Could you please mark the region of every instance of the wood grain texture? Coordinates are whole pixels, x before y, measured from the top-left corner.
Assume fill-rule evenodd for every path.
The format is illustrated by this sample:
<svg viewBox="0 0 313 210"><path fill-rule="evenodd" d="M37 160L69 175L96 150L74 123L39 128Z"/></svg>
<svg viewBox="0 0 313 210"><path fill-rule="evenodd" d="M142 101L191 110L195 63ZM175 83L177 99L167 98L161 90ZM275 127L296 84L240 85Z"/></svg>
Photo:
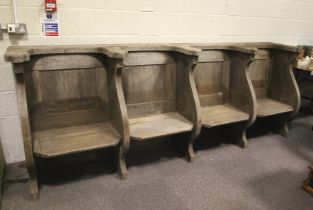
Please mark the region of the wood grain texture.
<svg viewBox="0 0 313 210"><path fill-rule="evenodd" d="M192 132L187 140L186 158L191 162L195 159L195 154L193 148L193 143L195 139L199 136L201 129L201 112L200 107L201 109L199 98L196 87L195 80L195 70L197 62L198 56L187 56L183 54L177 54L177 68L176 75L177 79L176 84L177 84L176 93L176 100L177 108L178 112L191 122L192 122L193 126Z"/></svg>
<svg viewBox="0 0 313 210"><path fill-rule="evenodd" d="M196 68L196 75L195 80L198 93L202 108L201 112L202 126L209 128L211 127L232 124L238 129L241 129L241 135L238 135L238 131L230 128L230 132L234 133L233 138L236 138L237 144L241 147L246 147L247 143L245 132L246 127L251 125L254 121L256 117L256 97L253 91L252 81L248 75L248 68L254 56L255 51L252 49L247 49L238 47L224 46L218 46L214 47L209 45L195 45L202 50L203 55L200 55L200 61ZM235 123L239 123L246 122L247 126L240 126L236 126Z"/></svg>
<svg viewBox="0 0 313 210"><path fill-rule="evenodd" d="M192 123L179 114L175 112L166 113L157 115L153 115L145 117L135 118L129 120L130 133L132 140L144 140L153 138L166 136L184 132L191 131L193 127Z"/></svg>
<svg viewBox="0 0 313 210"><path fill-rule="evenodd" d="M225 105L220 105L205 107L201 108L202 124L205 127L209 127L207 128L238 122L242 121L246 121L249 119L249 115L246 113L228 104L223 104Z"/></svg>
<svg viewBox="0 0 313 210"><path fill-rule="evenodd" d="M109 111L110 121L115 129L116 129L121 138L120 143L118 150L118 168L120 175L122 179L127 179L127 171L125 159L127 153L129 149L130 141L129 127L127 110L123 92L122 83L122 71L124 66L123 64L123 60L121 59L110 58L106 63L106 66L108 70L108 89L109 107Z"/></svg>
<svg viewBox="0 0 313 210"><path fill-rule="evenodd" d="M250 77L254 80L253 83L258 100L257 103L258 108L257 112L259 117L268 117L269 120L266 126L271 130L286 136L288 131L287 126L287 120L296 114L299 108L300 102L300 94L291 68L293 60L294 60L298 49L294 47L274 44L252 44L245 44L245 47L259 48L258 49L255 59L249 69Z"/></svg>
<svg viewBox="0 0 313 210"><path fill-rule="evenodd" d="M121 59L125 56L125 52L120 49L120 48L112 46L86 45L65 45L59 46L56 45L52 46L9 46L5 54L5 60L12 63L21 63L26 62L31 60L31 56L37 55L68 54L95 53L99 54L103 54L109 57L114 58Z"/></svg>
<svg viewBox="0 0 313 210"><path fill-rule="evenodd" d="M283 51L273 50L271 54L271 65L272 71L269 80L269 97L291 106L293 109L291 117L296 115L299 110L300 106L300 92L292 70L292 64L295 59L297 54L295 52Z"/></svg>
<svg viewBox="0 0 313 210"><path fill-rule="evenodd" d="M127 138L127 120L126 108L121 106L124 104L120 78L122 58L125 56L123 51L117 47L55 46L35 47L9 47L5 58L13 63L17 84L25 153L30 178L32 199L36 200L39 196L36 169L34 158L33 143L35 148L35 154L41 157L48 157L68 154L111 146L120 145L118 156L119 160L119 167L122 177L126 177L125 153L128 149ZM105 75L106 70L110 71L109 76ZM30 117L27 111L30 104ZM120 136L122 140L121 145L119 140Z"/></svg>
<svg viewBox="0 0 313 210"><path fill-rule="evenodd" d="M252 125L256 119L257 109L256 96L253 87L251 79L249 76L249 68L254 58L254 54L250 53L244 53L236 52L232 51L230 55L230 82L229 87L230 85L229 98L229 104L249 114L249 119L247 123L248 127Z"/></svg>
<svg viewBox="0 0 313 210"><path fill-rule="evenodd" d="M128 114L130 118L141 115L156 114L162 111L175 111L176 103L175 104L176 96L176 75L176 66L171 64L167 65L155 65L151 64L153 65L139 66L125 67L123 71L122 79L124 95L128 110Z"/></svg>
<svg viewBox="0 0 313 210"><path fill-rule="evenodd" d="M266 49L264 45L257 53L256 59L252 61L252 63L249 68L250 77L258 100L258 110L257 112L259 117L274 115L287 112L297 113L300 105L300 99L298 87L291 69L292 62L295 58L296 54L294 51L281 48L271 48L269 45Z"/></svg>
<svg viewBox="0 0 313 210"><path fill-rule="evenodd" d="M85 151L113 146L117 145L119 142L119 137L117 133L110 123L99 123L95 124L91 124L73 127L69 127L39 131L33 133L34 146L34 151L35 155L42 157L51 157Z"/></svg>
<svg viewBox="0 0 313 210"><path fill-rule="evenodd" d="M257 113L258 117L264 117L279 114L293 111L293 107L291 106L269 98L262 98L257 100Z"/></svg>
<svg viewBox="0 0 313 210"><path fill-rule="evenodd" d="M130 134L132 139L147 139L159 137L166 135L171 135L192 130L190 139L194 139L199 134L200 128L200 119L198 111L199 106L198 97L193 97L196 93L193 77L193 71L197 57L200 50L186 46L161 46L144 45L140 46L118 46L127 52L127 58L124 62L123 75L123 89L126 102L129 119ZM174 121L165 128L161 125L157 125L158 121L144 122L138 125L130 123L137 119L146 118L152 118L165 115L172 112L181 117L192 125L185 127L177 120L169 118ZM155 129L150 129L153 124ZM163 129L156 129L160 127Z"/></svg>
<svg viewBox="0 0 313 210"><path fill-rule="evenodd" d="M23 139L25 155L27 167L29 175L30 187L31 198L34 202L35 201L39 199L39 191L37 177L36 167L34 158L33 153L33 146L32 135L30 127L28 110L27 103L26 89L25 84L24 75L22 74L17 74L15 75L17 87L17 88L19 111L21 119L21 123Z"/></svg>

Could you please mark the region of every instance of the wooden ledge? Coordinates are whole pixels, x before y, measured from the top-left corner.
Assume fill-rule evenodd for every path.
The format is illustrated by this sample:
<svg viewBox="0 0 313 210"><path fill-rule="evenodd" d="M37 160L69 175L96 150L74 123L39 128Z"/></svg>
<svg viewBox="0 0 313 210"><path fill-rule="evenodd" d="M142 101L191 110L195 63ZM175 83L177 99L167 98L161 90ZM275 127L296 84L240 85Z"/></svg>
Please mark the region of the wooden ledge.
<svg viewBox="0 0 313 210"><path fill-rule="evenodd" d="M298 52L299 50L300 49L294 46L286 45L277 43L267 42L244 42L242 43L233 43L233 45L239 46L243 47L242 46L250 48L266 49L270 49L286 51L291 52Z"/></svg>
<svg viewBox="0 0 313 210"><path fill-rule="evenodd" d="M112 58L122 59L124 56L124 51L117 47L111 46L86 45L59 45L61 46L55 45L57 46L12 46L8 48L5 54L5 61L16 63L21 63L25 62L30 61L30 56L34 55L53 54L88 53L100 53Z"/></svg>
<svg viewBox="0 0 313 210"><path fill-rule="evenodd" d="M142 140L165 136L185 132L191 131L193 127L193 124L178 113L174 112L169 113L161 114L129 119L130 135L133 140Z"/></svg>
<svg viewBox="0 0 313 210"><path fill-rule="evenodd" d="M259 98L261 99L257 99L257 116L260 117L264 117L282 113L292 112L293 110L292 106L285 104L270 98Z"/></svg>
<svg viewBox="0 0 313 210"><path fill-rule="evenodd" d="M235 46L234 44L230 45L232 44L225 45L227 44L193 44L189 46L191 46L196 48L200 48L202 51L211 50L220 50L233 51L248 54L252 54L252 55L256 54L257 50L258 49L249 48L245 47Z"/></svg>
<svg viewBox="0 0 313 210"><path fill-rule="evenodd" d="M39 131L33 133L34 148L34 152L36 156L45 157L52 157L69 154L85 151L102 148L118 145L119 141L119 137L117 133L113 127L108 121L103 123L98 123L79 126L70 127Z"/></svg>
<svg viewBox="0 0 313 210"><path fill-rule="evenodd" d="M250 118L249 117L248 113L246 113L228 104L224 104L222 105L218 105L206 107L202 107L201 112L201 116L202 124L204 127L208 127L208 128L237 122L246 121Z"/></svg>
<svg viewBox="0 0 313 210"><path fill-rule="evenodd" d="M162 44L131 44L127 45L112 45L112 46L120 48L122 50L124 50L124 53L135 52L150 52L165 51L169 51L178 52L182 53L186 55L192 55L196 56L200 54L202 52L199 49L184 45L180 45Z"/></svg>

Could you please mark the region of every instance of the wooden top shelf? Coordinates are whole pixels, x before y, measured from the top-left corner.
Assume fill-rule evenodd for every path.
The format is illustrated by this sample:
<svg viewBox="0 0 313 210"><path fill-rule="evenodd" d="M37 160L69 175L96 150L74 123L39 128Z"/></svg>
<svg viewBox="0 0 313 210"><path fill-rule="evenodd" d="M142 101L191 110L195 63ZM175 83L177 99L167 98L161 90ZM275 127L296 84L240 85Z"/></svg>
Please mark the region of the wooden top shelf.
<svg viewBox="0 0 313 210"><path fill-rule="evenodd" d="M294 111L293 110L292 106L279 102L273 99L267 98L259 98L261 99L257 99L257 113L258 117L264 117L282 113L290 112Z"/></svg>
<svg viewBox="0 0 313 210"><path fill-rule="evenodd" d="M116 145L119 143L119 137L117 133L111 124L107 122L103 123L98 123L79 126L63 128L33 132L34 150L35 155L43 157L51 157L85 151L94 149L103 148Z"/></svg>
<svg viewBox="0 0 313 210"><path fill-rule="evenodd" d="M248 120L249 116L248 114L228 104L222 104L224 105L219 105L207 107L203 107L201 110L202 121L202 125L206 127L211 127L238 122Z"/></svg>
<svg viewBox="0 0 313 210"><path fill-rule="evenodd" d="M137 140L141 140L170 135L184 132L191 131L193 127L193 124L179 114L175 112L171 112L169 113L161 114L143 117L129 119L130 135L132 139Z"/></svg>

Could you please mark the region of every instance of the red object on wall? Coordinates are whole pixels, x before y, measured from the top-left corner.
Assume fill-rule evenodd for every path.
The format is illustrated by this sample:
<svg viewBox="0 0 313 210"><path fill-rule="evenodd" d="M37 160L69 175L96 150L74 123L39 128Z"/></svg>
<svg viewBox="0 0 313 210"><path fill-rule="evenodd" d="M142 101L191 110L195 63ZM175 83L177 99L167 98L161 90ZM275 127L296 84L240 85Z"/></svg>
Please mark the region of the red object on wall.
<svg viewBox="0 0 313 210"><path fill-rule="evenodd" d="M49 12L53 12L57 11L57 0L45 0L45 10Z"/></svg>

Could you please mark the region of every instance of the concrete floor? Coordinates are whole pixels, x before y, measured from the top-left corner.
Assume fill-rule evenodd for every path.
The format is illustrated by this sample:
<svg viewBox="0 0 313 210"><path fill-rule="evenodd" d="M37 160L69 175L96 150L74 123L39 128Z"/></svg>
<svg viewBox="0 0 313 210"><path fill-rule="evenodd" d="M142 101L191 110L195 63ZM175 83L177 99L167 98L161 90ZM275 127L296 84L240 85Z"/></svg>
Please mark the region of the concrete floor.
<svg viewBox="0 0 313 210"><path fill-rule="evenodd" d="M29 185L25 183L13 183L9 181L5 184L2 203L2 209L6 210L67 209L115 209L177 209L181 210L188 209L245 209L306 210L313 210L313 197L301 189L302 182L308 174L307 166L313 162L313 133L311 129L313 122L313 116L303 115L292 122L292 129L288 138L284 138L278 135L269 133L250 138L248 149L241 149L234 145L217 143L197 146L197 158L194 163L189 163L175 153L168 143L163 144L151 143L147 144L145 149L135 144L128 157L128 179L124 181L119 180L111 156L97 154L95 160L73 164L67 163L80 158L75 156L68 161L50 160L40 163L40 202L31 202L29 196ZM212 141L208 139L199 139L203 143ZM55 167L54 162L63 162Z"/></svg>

